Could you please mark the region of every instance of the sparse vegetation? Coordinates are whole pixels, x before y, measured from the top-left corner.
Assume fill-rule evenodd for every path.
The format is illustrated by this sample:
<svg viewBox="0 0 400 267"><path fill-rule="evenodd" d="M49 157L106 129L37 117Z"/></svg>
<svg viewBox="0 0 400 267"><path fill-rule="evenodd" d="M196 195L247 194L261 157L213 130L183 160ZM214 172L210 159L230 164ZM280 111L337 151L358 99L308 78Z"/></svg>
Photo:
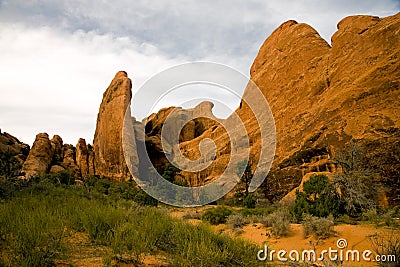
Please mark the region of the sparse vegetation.
<svg viewBox="0 0 400 267"><path fill-rule="evenodd" d="M375 234L368 237L372 247L373 251L378 255L384 256L386 259L379 262L379 266L391 267L395 267L400 265L400 235L399 231L393 231L385 235L383 234Z"/></svg>
<svg viewBox="0 0 400 267"><path fill-rule="evenodd" d="M311 235L314 235L315 238L320 239L325 239L331 236L334 232L333 228L334 224L334 219L332 215L331 215L326 218L320 218L313 216L309 214L305 214L303 215L302 224L303 228L304 238L306 238Z"/></svg>
<svg viewBox="0 0 400 267"><path fill-rule="evenodd" d="M271 230L272 234L276 236L277 237L281 237L285 236L289 233L290 229L290 224L292 220L292 216L289 211L288 209L280 209L269 215L269 217L272 225Z"/></svg>
<svg viewBox="0 0 400 267"><path fill-rule="evenodd" d="M226 222L229 228L233 229L240 228L249 223L250 223L250 218L246 217L239 213L235 213L230 215L229 215Z"/></svg>

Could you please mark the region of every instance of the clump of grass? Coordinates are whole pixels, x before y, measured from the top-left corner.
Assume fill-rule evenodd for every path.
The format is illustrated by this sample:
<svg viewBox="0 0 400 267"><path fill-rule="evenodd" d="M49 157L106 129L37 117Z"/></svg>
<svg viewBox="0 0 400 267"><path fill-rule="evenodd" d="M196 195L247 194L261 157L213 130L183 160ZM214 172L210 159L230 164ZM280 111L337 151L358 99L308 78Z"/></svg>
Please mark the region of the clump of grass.
<svg viewBox="0 0 400 267"><path fill-rule="evenodd" d="M311 235L312 235L316 236L314 237L320 239L325 239L332 235L334 233L333 229L334 223L334 219L332 215L331 215L326 218L321 218L307 214L303 214L303 217L302 222L304 238L306 238Z"/></svg>
<svg viewBox="0 0 400 267"><path fill-rule="evenodd" d="M229 215L226 222L229 228L234 229L241 228L245 225L249 224L251 222L250 219L251 218L245 217L239 213L235 213L230 215Z"/></svg>
<svg viewBox="0 0 400 267"><path fill-rule="evenodd" d="M195 212L191 211L189 211L185 213L182 217L184 219L196 219L201 220L202 214L203 214L202 212L194 211Z"/></svg>
<svg viewBox="0 0 400 267"><path fill-rule="evenodd" d="M224 206L219 206L215 208L211 208L205 211L201 218L201 219L210 223L211 224L216 225L226 223L228 216L232 214L232 210Z"/></svg>

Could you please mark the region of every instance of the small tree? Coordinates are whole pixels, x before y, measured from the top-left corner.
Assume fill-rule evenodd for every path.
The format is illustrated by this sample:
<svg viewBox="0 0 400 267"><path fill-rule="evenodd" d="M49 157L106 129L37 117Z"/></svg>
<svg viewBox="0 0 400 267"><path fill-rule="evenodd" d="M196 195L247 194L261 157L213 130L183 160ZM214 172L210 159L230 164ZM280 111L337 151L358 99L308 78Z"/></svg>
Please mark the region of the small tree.
<svg viewBox="0 0 400 267"><path fill-rule="evenodd" d="M164 168L164 170L162 174L162 177L170 182L174 182L176 174L181 170L171 163L167 163Z"/></svg>
<svg viewBox="0 0 400 267"><path fill-rule="evenodd" d="M242 172L243 173L240 179L240 183L244 186L244 198L246 198L248 196L249 192L249 188L251 181L253 175L252 174L250 162L246 160L242 160L244 161L239 162L237 168L238 172L237 172L239 176Z"/></svg>
<svg viewBox="0 0 400 267"><path fill-rule="evenodd" d="M346 150L338 151L335 158L336 163L342 168L342 172L335 173L334 182L341 192L341 197L344 203L344 208L349 215L356 216L367 210L374 209L378 192L380 188L373 181L373 175L366 164L363 163L363 158L365 153L361 147L354 142L353 141Z"/></svg>
<svg viewBox="0 0 400 267"><path fill-rule="evenodd" d="M303 185L304 192L296 191L296 198L295 203L292 210L297 220L300 222L304 213L308 213L320 217L325 217L331 214L335 216L339 213L341 204L339 195L334 186L330 182L327 176L323 175L317 175L311 177L309 181L305 182Z"/></svg>

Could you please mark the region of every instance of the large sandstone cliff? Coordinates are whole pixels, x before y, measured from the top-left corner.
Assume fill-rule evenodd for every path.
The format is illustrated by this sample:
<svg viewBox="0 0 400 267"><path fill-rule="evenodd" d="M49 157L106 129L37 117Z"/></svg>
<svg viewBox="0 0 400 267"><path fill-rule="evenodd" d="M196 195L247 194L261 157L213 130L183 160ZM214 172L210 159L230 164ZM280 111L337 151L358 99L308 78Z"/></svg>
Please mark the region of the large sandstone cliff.
<svg viewBox="0 0 400 267"><path fill-rule="evenodd" d="M382 197L392 205L400 203L399 194L400 186L398 178L400 173L400 111L399 103L400 63L399 59L400 47L400 14L385 18L366 16L353 16L343 19L338 25L338 31L332 36L332 45L328 44L313 28L306 24L289 21L282 24L264 42L251 68L251 78L261 90L270 105L275 120L277 139L276 155L270 172L260 190L269 200L276 201L299 185L306 174L312 172L325 172L334 173L341 169L336 153L350 153L355 143L363 152L361 162L367 170L372 170L377 187L383 186ZM215 124L193 139L181 142L180 147L185 155L199 156L198 145L203 138L210 138L216 142L218 152L212 165L207 170L197 173L182 173L191 185L199 185L218 177L223 171L231 155L229 139L221 125ZM250 138L253 170L259 157L260 139L259 125L251 110L244 101L236 111L244 123ZM147 119L147 125L162 125L158 117L163 117L169 109L165 109ZM242 98L250 97L251 92L249 87Z"/></svg>
<svg viewBox="0 0 400 267"><path fill-rule="evenodd" d="M400 162L398 157L400 150L400 108L399 104L400 62L400 14L391 17L383 18L368 16L349 16L338 23L338 30L332 37L332 47L328 44L308 25L289 21L281 25L263 44L251 68L251 78L259 87L269 102L275 119L277 134L277 149L273 167L264 185L266 196L272 200L280 199L291 189L300 184L302 178L306 173L314 171L336 172L335 152L350 150L354 142L364 150L363 164L374 172L376 182L387 188L385 192L392 204L399 203L399 182ZM236 111L240 114L247 113L245 109Z"/></svg>

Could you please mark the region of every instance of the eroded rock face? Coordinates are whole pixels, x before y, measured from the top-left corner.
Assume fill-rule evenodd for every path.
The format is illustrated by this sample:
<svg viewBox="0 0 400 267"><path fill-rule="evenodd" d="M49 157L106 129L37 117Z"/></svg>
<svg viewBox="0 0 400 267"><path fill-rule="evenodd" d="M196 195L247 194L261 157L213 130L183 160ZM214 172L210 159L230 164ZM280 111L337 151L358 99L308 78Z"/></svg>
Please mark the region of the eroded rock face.
<svg viewBox="0 0 400 267"><path fill-rule="evenodd" d="M64 155L63 154L63 142L62 138L58 135L53 135L55 136L51 139L51 143L53 148L54 153L53 154L52 165L60 164L63 160Z"/></svg>
<svg viewBox="0 0 400 267"><path fill-rule="evenodd" d="M343 19L338 25L338 31L332 36L332 47L309 25L292 21L285 22L272 33L263 44L251 68L251 78L261 90L270 105L275 120L277 139L276 155L270 172L260 190L270 201L277 201L299 185L305 176L310 173L335 173L343 167L338 164L337 154L350 153L353 145L357 144L363 152L361 162L363 168L373 171L377 186L383 186L387 195L379 197L387 199L390 206L399 203L400 187L398 176L400 172L400 108L399 104L400 64L400 14L385 18L380 18L369 16L353 16ZM216 178L222 173L231 155L229 138L223 128L217 123L206 127L191 140L190 130L185 132L180 147L181 151L191 159L199 156L199 142L206 137L214 140L217 145L217 154L212 166L205 171L194 174L181 172L190 185L200 185ZM251 109L243 102L236 111L244 123L250 139L251 153L255 165L259 156L261 138L258 124ZM172 111L167 108L147 119L146 132L149 136L157 136L164 118ZM159 147L160 139L155 137L153 143L155 150ZM247 89L242 98L251 97L251 90Z"/></svg>
<svg viewBox="0 0 400 267"><path fill-rule="evenodd" d="M29 145L26 144L20 141L15 137L8 133L0 131L0 176L10 177L19 175L21 169L23 164L27 157L30 149Z"/></svg>
<svg viewBox="0 0 400 267"><path fill-rule="evenodd" d="M95 171L96 175L106 177L113 180L120 181L130 179L130 174L125 162L122 145L122 134L125 112L129 104L132 95L131 90L132 84L126 73L127 72L120 71L115 76L110 85L104 93L102 102L99 110L93 146L95 155L94 162Z"/></svg>
<svg viewBox="0 0 400 267"><path fill-rule="evenodd" d="M76 163L76 150L74 146L69 144L65 144L63 147L63 155L64 155L62 163L59 165L61 166L67 171L72 174L76 177L81 177L80 173L79 168Z"/></svg>
<svg viewBox="0 0 400 267"><path fill-rule="evenodd" d="M338 25L338 31L332 36L332 48L309 26L291 21L284 23L267 38L253 64L251 71L251 78L259 87L270 104L275 120L277 132L277 149L273 167L264 184L265 195L272 200L279 199L301 183L303 176L310 172L334 172L337 167L335 160L335 152L349 150L352 143L356 142L365 151L364 160L365 167L372 169L376 175L376 182L386 187L391 204L398 203L400 186L397 178L400 168L398 157L393 156L391 151L400 151L400 116L399 103L400 63L399 59L400 49L400 13L394 16L382 19L370 16L354 16L343 19ZM247 105L236 111L245 121L250 131L256 127L251 121L252 117Z"/></svg>
<svg viewBox="0 0 400 267"><path fill-rule="evenodd" d="M205 101L190 109L184 109L180 107L171 107L162 109L158 112L150 116L145 120L146 144L147 151L154 166L161 174L164 167L168 162L165 153L174 158L174 144L182 144L182 148L186 146L183 144L189 143L193 144L193 141L209 129L217 125L222 120L217 118L212 114L213 103L211 102ZM198 157L200 152L197 146L192 149L187 149L182 151L185 156L192 159ZM165 132L162 138L161 131L164 127ZM178 142L175 142L174 137L179 137ZM165 142L163 147L161 139L163 138ZM185 177L190 180L188 172Z"/></svg>
<svg viewBox="0 0 400 267"><path fill-rule="evenodd" d="M32 147L27 158L22 167L21 173L25 179L29 179L34 176L39 175L46 174L49 170L52 161L54 150L51 142L47 133L38 133Z"/></svg>

